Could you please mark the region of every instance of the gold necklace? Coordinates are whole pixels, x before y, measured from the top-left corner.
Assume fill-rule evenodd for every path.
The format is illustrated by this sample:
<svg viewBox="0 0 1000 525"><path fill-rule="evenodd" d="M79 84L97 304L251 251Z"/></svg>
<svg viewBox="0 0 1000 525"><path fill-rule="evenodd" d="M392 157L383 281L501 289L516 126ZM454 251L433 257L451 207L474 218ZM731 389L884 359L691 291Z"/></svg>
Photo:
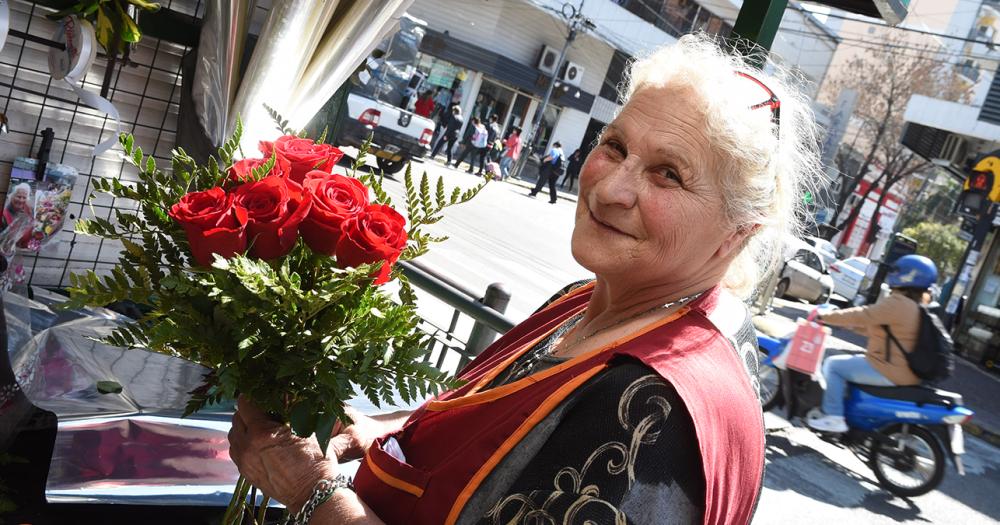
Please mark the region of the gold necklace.
<svg viewBox="0 0 1000 525"><path fill-rule="evenodd" d="M591 337L614 327L656 311L668 309L677 305L682 305L695 299L700 296L703 292L698 292L675 301L660 305L655 306L651 308L626 317L607 325L577 339L560 345L557 349L553 349L549 354L554 356L558 353L563 353L569 348L574 347Z"/></svg>

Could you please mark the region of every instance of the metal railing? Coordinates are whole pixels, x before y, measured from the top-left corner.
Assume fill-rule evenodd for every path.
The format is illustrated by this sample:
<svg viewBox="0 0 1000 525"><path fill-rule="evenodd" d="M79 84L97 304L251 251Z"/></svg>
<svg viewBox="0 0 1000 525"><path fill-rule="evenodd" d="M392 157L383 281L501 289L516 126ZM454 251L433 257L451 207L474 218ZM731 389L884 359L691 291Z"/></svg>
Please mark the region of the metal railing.
<svg viewBox="0 0 1000 525"><path fill-rule="evenodd" d="M399 262L404 273L412 285L428 293L454 309L448 328L440 327L425 319L422 324L422 329L432 336L426 359L435 359L436 368L443 368L450 351L460 356L457 370L461 370L465 365L480 353L500 335L510 330L517 323L503 315L510 301L510 293L503 283L494 283L488 286L485 293L481 295L419 263L411 261ZM466 315L475 321L469 334L464 340L455 333L462 315Z"/></svg>

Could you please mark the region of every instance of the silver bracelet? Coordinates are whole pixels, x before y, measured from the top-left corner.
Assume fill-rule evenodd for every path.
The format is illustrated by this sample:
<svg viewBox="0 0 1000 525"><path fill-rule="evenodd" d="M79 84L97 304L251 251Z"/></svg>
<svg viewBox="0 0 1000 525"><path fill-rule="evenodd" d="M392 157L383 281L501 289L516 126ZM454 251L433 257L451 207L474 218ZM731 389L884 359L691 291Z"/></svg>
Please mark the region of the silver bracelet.
<svg viewBox="0 0 1000 525"><path fill-rule="evenodd" d="M297 514L289 514L282 523L285 525L307 525L316 509L332 497L336 489L344 488L353 490L354 487L352 478L340 474L332 480L325 479L319 481L316 485L310 498L303 506Z"/></svg>

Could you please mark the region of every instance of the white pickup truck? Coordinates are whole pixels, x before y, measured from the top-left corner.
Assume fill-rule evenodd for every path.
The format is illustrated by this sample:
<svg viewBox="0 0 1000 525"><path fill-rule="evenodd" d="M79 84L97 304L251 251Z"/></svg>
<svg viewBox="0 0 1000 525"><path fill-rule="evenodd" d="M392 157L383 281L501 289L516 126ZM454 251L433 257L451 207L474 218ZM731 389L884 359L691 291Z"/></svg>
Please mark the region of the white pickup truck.
<svg viewBox="0 0 1000 525"><path fill-rule="evenodd" d="M379 168L386 174L398 173L410 159L422 157L429 153L431 141L435 125L431 119L423 117L394 105L374 99L361 93L352 92L348 94L347 111L340 114L343 121L337 128L339 132L335 143L358 147L371 136L373 141L368 152L376 156Z"/></svg>

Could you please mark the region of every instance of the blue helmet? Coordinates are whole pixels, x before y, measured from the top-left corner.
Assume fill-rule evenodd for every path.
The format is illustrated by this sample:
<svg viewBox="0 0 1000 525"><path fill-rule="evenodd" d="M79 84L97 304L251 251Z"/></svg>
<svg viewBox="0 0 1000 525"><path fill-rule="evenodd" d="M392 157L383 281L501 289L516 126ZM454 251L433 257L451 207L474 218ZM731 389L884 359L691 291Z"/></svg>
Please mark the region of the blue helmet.
<svg viewBox="0 0 1000 525"><path fill-rule="evenodd" d="M886 278L886 283L893 288L916 288L927 289L936 282L938 273L936 266L932 260L920 255L906 255L896 260Z"/></svg>

